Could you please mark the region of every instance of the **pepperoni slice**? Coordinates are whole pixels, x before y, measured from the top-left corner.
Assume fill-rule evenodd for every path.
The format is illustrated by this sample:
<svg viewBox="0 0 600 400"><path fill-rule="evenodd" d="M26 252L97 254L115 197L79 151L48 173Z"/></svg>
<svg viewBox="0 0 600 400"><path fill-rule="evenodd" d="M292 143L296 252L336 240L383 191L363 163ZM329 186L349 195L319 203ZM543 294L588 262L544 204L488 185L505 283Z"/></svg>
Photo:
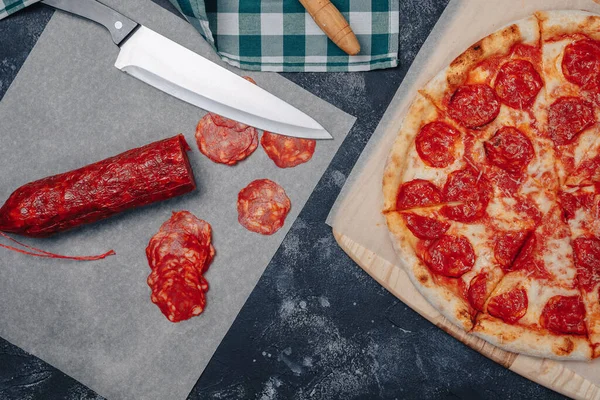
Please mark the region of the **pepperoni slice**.
<svg viewBox="0 0 600 400"><path fill-rule="evenodd" d="M530 232L519 231L517 232L507 232L499 234L494 246L494 254L496 262L501 266L503 270L508 271L510 270L513 263L524 244L527 238L530 234Z"/></svg>
<svg viewBox="0 0 600 400"><path fill-rule="evenodd" d="M565 49L562 62L562 70L565 77L568 81L580 86L584 89L596 89L600 84L600 42L590 39L584 39L568 44Z"/></svg>
<svg viewBox="0 0 600 400"><path fill-rule="evenodd" d="M237 204L238 216L238 220L240 224L250 231L266 235L271 235L278 231L284 224L286 218L291 208L291 203L283 188L273 181L266 179L260 179L252 182L246 187L239 192Z"/></svg>
<svg viewBox="0 0 600 400"><path fill-rule="evenodd" d="M500 102L493 89L487 85L483 84L474 84L470 85L464 85L458 88L451 97L448 107L451 116L462 124L468 128L478 128L492 121L498 116L500 109Z"/></svg>
<svg viewBox="0 0 600 400"><path fill-rule="evenodd" d="M314 153L316 145L316 140L297 138L276 134L265 131L261 139L261 144L269 158L274 161L279 168L285 168L294 167L300 164L308 162L312 157Z"/></svg>
<svg viewBox="0 0 600 400"><path fill-rule="evenodd" d="M238 132L242 132L246 130L249 126L245 124L223 117L217 114L211 113L211 117L214 123L218 126L227 128L232 129ZM256 85L256 82L252 78L247 76L243 76L244 79Z"/></svg>
<svg viewBox="0 0 600 400"><path fill-rule="evenodd" d="M221 126L216 125L213 120L211 114L207 114L199 121L196 131L196 140L201 152L214 162L220 163L228 165L233 165L246 158L255 151L258 145L258 134L255 128L249 127L241 131Z"/></svg>
<svg viewBox="0 0 600 400"><path fill-rule="evenodd" d="M586 238L582 237L574 240L573 246L577 271L577 279L580 287L584 289L587 293L593 291L600 281L600 240L593 238Z"/></svg>
<svg viewBox="0 0 600 400"><path fill-rule="evenodd" d="M434 121L422 127L415 139L416 149L421 158L427 165L438 168L446 167L454 162L455 158L454 152L457 142L460 137L460 132L444 122L438 121Z"/></svg>
<svg viewBox="0 0 600 400"><path fill-rule="evenodd" d="M479 219L484 215L492 195L492 187L490 183L486 178L469 168L461 170L455 171L449 175L442 191L444 200L450 202L461 202L461 204L451 206L447 205L442 208L442 214L450 219L462 222L472 222Z"/></svg>
<svg viewBox="0 0 600 400"><path fill-rule="evenodd" d="M586 335L585 316L585 308L580 296L565 296L557 295L549 299L544 308L540 317L540 324L544 327L556 333L563 334L571 334Z"/></svg>
<svg viewBox="0 0 600 400"><path fill-rule="evenodd" d="M498 130L492 138L484 143L484 146L488 160L494 165L507 171L513 173L518 173L524 170L533 158L535 153L531 140L515 127L505 126Z"/></svg>
<svg viewBox="0 0 600 400"><path fill-rule="evenodd" d="M517 59L504 63L498 72L495 84L495 90L497 95L503 103L514 109L523 109L531 107L543 85L542 79L532 64L528 61Z"/></svg>
<svg viewBox="0 0 600 400"><path fill-rule="evenodd" d="M536 256L542 253L542 249L539 248L538 244L538 240L535 234L531 234L525 241L520 250L517 257L512 265L512 266L507 267L507 270L515 271L520 270L526 271L534 277L542 279L546 279L551 277L550 273L545 268L543 260L541 260Z"/></svg>
<svg viewBox="0 0 600 400"><path fill-rule="evenodd" d="M563 145L571 143L579 133L593 125L596 121L593 107L589 102L577 97L561 97L550 105L548 119L550 137L556 145Z"/></svg>
<svg viewBox="0 0 600 400"><path fill-rule="evenodd" d="M472 245L466 237L462 236L456 236L444 235L425 252L424 257L425 264L434 272L443 276L456 278L471 270L475 262L475 254Z"/></svg>
<svg viewBox="0 0 600 400"><path fill-rule="evenodd" d="M567 220L574 219L576 211L580 208L580 205L578 197L571 193L562 191L559 194L559 200L565 219Z"/></svg>
<svg viewBox="0 0 600 400"><path fill-rule="evenodd" d="M559 200L565 219L567 220L575 218L577 211L581 209L589 213L594 213L598 209L600 197L598 195L598 188L592 192L585 191L567 192L563 191L559 192Z"/></svg>
<svg viewBox="0 0 600 400"><path fill-rule="evenodd" d="M412 213L403 213L403 218L409 229L416 237L425 240L432 240L440 238L449 228L451 226L447 223L436 219L423 216Z"/></svg>
<svg viewBox="0 0 600 400"><path fill-rule="evenodd" d="M421 179L415 179L401 185L398 193L396 206L397 210L403 210L411 208L428 206L440 204L442 200L442 194L439 189L439 188L429 181Z"/></svg>
<svg viewBox="0 0 600 400"><path fill-rule="evenodd" d="M467 294L469 302L473 308L480 312L483 311L484 306L487 296L487 273L484 272L479 274L472 278L469 285L468 294Z"/></svg>
<svg viewBox="0 0 600 400"><path fill-rule="evenodd" d="M521 288L516 288L509 291L491 298L488 303L487 308L487 312L493 316L502 319L505 323L514 324L526 314L528 306L528 297L526 291Z"/></svg>

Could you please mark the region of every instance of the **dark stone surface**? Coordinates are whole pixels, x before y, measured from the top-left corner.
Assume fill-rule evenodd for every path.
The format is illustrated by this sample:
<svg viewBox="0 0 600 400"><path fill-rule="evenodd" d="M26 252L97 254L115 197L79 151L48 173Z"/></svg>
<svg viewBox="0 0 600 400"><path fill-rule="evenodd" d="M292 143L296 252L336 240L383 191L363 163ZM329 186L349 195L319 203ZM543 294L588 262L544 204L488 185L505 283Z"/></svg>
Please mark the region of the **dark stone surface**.
<svg viewBox="0 0 600 400"><path fill-rule="evenodd" d="M514 399L535 398L556 399L560 396L507 370L466 347L419 316L380 286L350 260L337 245L324 221L344 182L382 116L413 59L447 3L443 0L401 0L401 66L397 69L364 73L284 74L287 78L358 118L357 122L322 179L190 395L192 399L214 398L299 399L441 398L454 399ZM0 339L0 399L93 399L102 397L39 359ZM0 100L51 16L51 11L41 6L32 6L27 10L0 22ZM154 1L172 10L167 0Z"/></svg>

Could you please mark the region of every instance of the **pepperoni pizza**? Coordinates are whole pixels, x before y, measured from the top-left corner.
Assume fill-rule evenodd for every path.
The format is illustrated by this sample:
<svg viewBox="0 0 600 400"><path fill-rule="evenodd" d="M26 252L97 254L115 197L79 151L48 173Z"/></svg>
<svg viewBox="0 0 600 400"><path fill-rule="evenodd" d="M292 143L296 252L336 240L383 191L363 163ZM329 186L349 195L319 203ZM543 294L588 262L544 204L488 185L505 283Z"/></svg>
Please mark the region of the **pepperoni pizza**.
<svg viewBox="0 0 600 400"><path fill-rule="evenodd" d="M578 11L541 12L506 27L475 43L421 89L410 109L388 159L383 181L384 212L396 251L415 286L446 317L469 332L507 350L536 356L564 359L592 359L600 355L600 135L600 16Z"/></svg>

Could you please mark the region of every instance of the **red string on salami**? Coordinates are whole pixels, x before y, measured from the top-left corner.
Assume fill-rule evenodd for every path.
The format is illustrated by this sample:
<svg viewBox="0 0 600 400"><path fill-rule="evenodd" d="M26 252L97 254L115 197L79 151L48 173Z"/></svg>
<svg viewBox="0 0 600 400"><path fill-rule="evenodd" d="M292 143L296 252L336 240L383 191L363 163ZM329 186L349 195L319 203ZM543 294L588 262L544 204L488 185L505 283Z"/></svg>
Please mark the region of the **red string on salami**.
<svg viewBox="0 0 600 400"><path fill-rule="evenodd" d="M22 243L7 235L0 231L0 236L1 236L25 248L32 251L29 251L17 248L17 247L0 244L0 247L23 254L35 257L46 258L62 259L80 261L93 261L103 259L109 256L117 254L112 250L100 255L88 256L68 256L47 252L43 250Z"/></svg>

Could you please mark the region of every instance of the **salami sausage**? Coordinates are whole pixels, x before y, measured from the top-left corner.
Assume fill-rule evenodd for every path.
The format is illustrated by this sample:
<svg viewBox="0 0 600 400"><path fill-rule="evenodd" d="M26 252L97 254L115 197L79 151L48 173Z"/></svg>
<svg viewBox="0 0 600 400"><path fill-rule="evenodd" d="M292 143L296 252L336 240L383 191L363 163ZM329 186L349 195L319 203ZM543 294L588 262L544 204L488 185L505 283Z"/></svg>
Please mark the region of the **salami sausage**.
<svg viewBox="0 0 600 400"><path fill-rule="evenodd" d="M207 114L199 121L196 131L196 141L201 152L214 162L229 165L233 165L246 158L254 152L258 146L258 134L255 128L246 126L244 130L239 130L224 126L219 126L214 122L213 115Z"/></svg>
<svg viewBox="0 0 600 400"><path fill-rule="evenodd" d="M250 231L266 235L270 235L276 232L282 227L291 208L291 203L283 188L273 181L266 179L260 179L252 182L246 187L239 192L237 204L238 216L238 220L240 224Z"/></svg>
<svg viewBox="0 0 600 400"><path fill-rule="evenodd" d="M94 222L132 208L171 198L195 190L195 184L193 174L186 153L190 149L183 136L179 135L172 138L155 142L73 171L45 178L25 185L16 190L0 209L0 231L10 232L33 237L43 237L81 225Z"/></svg>
<svg viewBox="0 0 600 400"><path fill-rule="evenodd" d="M269 158L274 161L279 168L287 168L294 167L300 164L308 162L312 157L314 153L316 145L316 140L297 138L276 134L265 131L261 139L261 144Z"/></svg>
<svg viewBox="0 0 600 400"><path fill-rule="evenodd" d="M209 223L199 219L187 211L174 212L171 218L162 225L159 230L151 239L146 249L146 254L149 265L152 271L146 281L152 290L151 299L171 322L178 322L186 320L203 312L206 304L205 294L208 290L208 283L203 275L211 264L215 254L215 250L212 244L212 229Z"/></svg>

